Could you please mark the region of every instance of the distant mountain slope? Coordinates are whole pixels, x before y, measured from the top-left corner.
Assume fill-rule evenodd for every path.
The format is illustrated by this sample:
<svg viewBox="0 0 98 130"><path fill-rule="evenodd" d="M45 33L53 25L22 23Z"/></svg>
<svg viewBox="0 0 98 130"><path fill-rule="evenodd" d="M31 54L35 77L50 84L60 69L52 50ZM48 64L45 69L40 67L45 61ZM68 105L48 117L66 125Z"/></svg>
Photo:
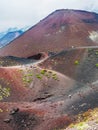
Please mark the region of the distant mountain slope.
<svg viewBox="0 0 98 130"><path fill-rule="evenodd" d="M0 39L7 33L5 32L0 32Z"/></svg>
<svg viewBox="0 0 98 130"><path fill-rule="evenodd" d="M63 10L58 10L54 12L44 19L40 21L37 25L34 26L26 32L20 37L11 42L10 44L1 49L0 50L0 56L9 56L26 57L31 56L40 52L58 52L62 50L63 49L68 48L74 46L85 46L90 45L88 46L98 45L98 40L97 42L98 36L98 14L84 11L76 10L69 10L61 9Z"/></svg>
<svg viewBox="0 0 98 130"><path fill-rule="evenodd" d="M12 28L8 28L8 29L2 32L0 32L0 48L4 47L5 46L15 39L16 38L22 34L26 31L29 30L27 29L31 27L27 26L26 27L19 29L16 27Z"/></svg>
<svg viewBox="0 0 98 130"><path fill-rule="evenodd" d="M0 48L1 48L9 43L19 36L23 33L20 29L19 31L9 32L0 39Z"/></svg>

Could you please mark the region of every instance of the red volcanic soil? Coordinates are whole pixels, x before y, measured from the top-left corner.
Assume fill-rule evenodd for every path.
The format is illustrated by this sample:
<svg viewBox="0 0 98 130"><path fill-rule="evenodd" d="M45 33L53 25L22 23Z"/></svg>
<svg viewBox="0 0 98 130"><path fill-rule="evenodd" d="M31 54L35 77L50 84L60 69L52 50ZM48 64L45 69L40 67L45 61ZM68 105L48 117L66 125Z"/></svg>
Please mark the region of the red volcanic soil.
<svg viewBox="0 0 98 130"><path fill-rule="evenodd" d="M96 40L97 39L93 39L93 32L97 33L98 27L98 16L97 14L84 11L74 10L57 10L44 19L42 20L37 24L31 28L21 36L16 39L6 46L4 48L0 49L0 56L11 56L24 57L28 57L32 56L41 52L60 52L62 49L67 48L74 46L85 46L89 45L90 46L97 45Z"/></svg>
<svg viewBox="0 0 98 130"><path fill-rule="evenodd" d="M39 67L34 67L28 66L22 67L16 66L18 67L12 66L14 67L1 67L0 70L0 85L3 87L9 87L11 91L10 92L10 96L8 97L4 97L4 98L0 103L0 130L7 130L5 129L12 130L29 130L27 129L34 130L50 130L56 128L61 128L68 125L72 122L71 117L66 114L67 113L60 114L62 111L64 103L61 99L60 95L64 96L64 88L68 91L70 87L74 84L74 81L67 77L55 72L57 76L58 80L57 82L54 78L53 79L51 73L55 73L52 71L46 70L50 73L46 72L51 76L48 80L48 77L42 74L42 79L37 78L35 74L40 74L41 70ZM29 82L24 82L24 78L28 78L30 77L28 76L32 76L31 81L28 83ZM15 114L11 113L16 110L19 109L19 111L14 113Z"/></svg>
<svg viewBox="0 0 98 130"><path fill-rule="evenodd" d="M3 130L51 130L60 127L62 128L65 124L66 126L71 123L71 121L70 117L66 116L67 115L62 115L62 117L60 117L58 110L57 110L52 106L57 106L58 104L59 103L55 104L51 103L52 104L47 104L43 103L41 104L31 103L24 102L20 103L0 103L0 109L1 107L3 111L4 112L0 113L0 129ZM12 113L15 109L15 113L14 114Z"/></svg>
<svg viewBox="0 0 98 130"><path fill-rule="evenodd" d="M16 67L17 68L12 67L6 68L8 67L3 67L1 68L0 69L0 84L2 87L6 87L10 88L11 92L10 90L10 96L8 98L4 98L3 101L12 101L10 102L17 101L15 102L23 100L21 101L27 101L29 96L33 94L33 91L31 94L31 91L26 88L27 84L24 84L22 80L23 76L22 77L22 72L21 72L22 70Z"/></svg>
<svg viewBox="0 0 98 130"><path fill-rule="evenodd" d="M91 83L97 80L98 80L98 69L96 65L98 62L98 58L97 51L98 53L98 48L93 49L88 47L89 48L80 49L82 48L75 49L71 49L63 51L49 58L43 62L39 64L39 66L45 69L46 68L57 71L63 74L76 80L77 81L85 83ZM79 63L76 63L77 62Z"/></svg>
<svg viewBox="0 0 98 130"><path fill-rule="evenodd" d="M95 74L97 75L98 74L97 69L94 68L92 62L96 62L96 55L98 51L97 49L73 49L71 50L63 51L53 56L52 56L41 63L23 65L23 66L1 67L0 70L0 83L2 87L9 87L10 89L10 96L8 97L4 97L4 98L0 103L0 130L51 130L65 128L75 120L74 116L78 114L82 113L96 107L98 107L97 98L98 100L98 84L95 80ZM77 78L74 78L79 67L83 67L85 69L90 69L88 65L91 64L90 65L90 66L93 70L91 71L94 71L94 75L90 77L91 79L89 83L77 80L72 80ZM75 61L73 60L78 60L79 64L77 65L71 64ZM82 73L80 70L81 73L78 73L82 79L84 79L81 75L82 74L83 70ZM86 72L85 80L88 76ZM87 66L84 66L84 63L87 64ZM71 77L67 77L66 75L70 76ZM69 69L72 67L72 70ZM77 57L77 53L79 54ZM86 58L86 63L85 61Z"/></svg>
<svg viewBox="0 0 98 130"><path fill-rule="evenodd" d="M50 70L45 72L45 75L41 74L43 70L41 70L38 66L37 68L35 67L33 68L30 64L29 66L21 67L23 66L1 67L0 70L0 83L2 87L9 87L11 91L11 93L9 97L4 99L3 101L8 101L14 102L23 101L39 101L44 100L48 98L52 99L50 98L53 96L57 96L62 92L65 85L71 87L74 82L73 80L60 74L60 75L57 73ZM54 73L56 76L56 80L53 76ZM55 93L55 88L59 88L58 89ZM64 83L66 80L66 84ZM61 81L61 82L58 81L62 80Z"/></svg>

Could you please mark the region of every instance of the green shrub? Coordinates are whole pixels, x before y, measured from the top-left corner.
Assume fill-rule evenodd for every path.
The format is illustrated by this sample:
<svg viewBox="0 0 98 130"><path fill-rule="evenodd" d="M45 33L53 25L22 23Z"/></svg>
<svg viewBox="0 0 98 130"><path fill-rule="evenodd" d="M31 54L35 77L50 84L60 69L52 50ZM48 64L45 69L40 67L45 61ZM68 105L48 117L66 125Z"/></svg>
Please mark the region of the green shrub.
<svg viewBox="0 0 98 130"><path fill-rule="evenodd" d="M36 76L38 79L42 79L42 76L40 74L36 74Z"/></svg>
<svg viewBox="0 0 98 130"><path fill-rule="evenodd" d="M75 60L74 64L77 65L79 65L79 61L77 60Z"/></svg>
<svg viewBox="0 0 98 130"><path fill-rule="evenodd" d="M98 63L96 63L95 66L98 67Z"/></svg>
<svg viewBox="0 0 98 130"><path fill-rule="evenodd" d="M10 95L10 88L8 88L2 87L0 84L0 100L3 100L3 98L11 96Z"/></svg>
<svg viewBox="0 0 98 130"><path fill-rule="evenodd" d="M96 50L95 54L98 55L98 52Z"/></svg>
<svg viewBox="0 0 98 130"><path fill-rule="evenodd" d="M42 69L40 73L44 75L47 71L44 69Z"/></svg>
<svg viewBox="0 0 98 130"><path fill-rule="evenodd" d="M27 76L32 76L34 75L29 73Z"/></svg>
<svg viewBox="0 0 98 130"><path fill-rule="evenodd" d="M29 83L33 80L28 79L27 78L27 82Z"/></svg>

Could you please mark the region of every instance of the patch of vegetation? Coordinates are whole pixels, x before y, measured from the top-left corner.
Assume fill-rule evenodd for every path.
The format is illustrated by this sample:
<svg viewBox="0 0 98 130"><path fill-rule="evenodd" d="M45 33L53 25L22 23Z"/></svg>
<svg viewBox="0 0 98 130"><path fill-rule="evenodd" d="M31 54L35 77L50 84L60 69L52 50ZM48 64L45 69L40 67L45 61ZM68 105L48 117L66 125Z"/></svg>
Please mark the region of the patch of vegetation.
<svg viewBox="0 0 98 130"><path fill-rule="evenodd" d="M96 63L95 66L98 67L98 63Z"/></svg>
<svg viewBox="0 0 98 130"><path fill-rule="evenodd" d="M76 121L75 121L67 127L68 129L72 128L78 130L85 130L89 129L89 122L92 121L94 121L97 125L98 121L98 108L94 108L93 110L89 109L89 110L76 116ZM64 128L63 130L65 130Z"/></svg>
<svg viewBox="0 0 98 130"><path fill-rule="evenodd" d="M44 69L42 69L40 73L43 75L48 71Z"/></svg>
<svg viewBox="0 0 98 130"><path fill-rule="evenodd" d="M3 99L10 96L10 88L8 88L2 87L0 84L0 100L4 100Z"/></svg>
<svg viewBox="0 0 98 130"><path fill-rule="evenodd" d="M29 73L28 76L33 76L33 74Z"/></svg>
<svg viewBox="0 0 98 130"><path fill-rule="evenodd" d="M98 55L98 51L96 51L95 54Z"/></svg>
<svg viewBox="0 0 98 130"><path fill-rule="evenodd" d="M25 82L26 82L26 78L24 77L21 79Z"/></svg>
<svg viewBox="0 0 98 130"><path fill-rule="evenodd" d="M59 80L56 73L53 73L52 77L54 80L58 80L59 82Z"/></svg>
<svg viewBox="0 0 98 130"><path fill-rule="evenodd" d="M55 76L53 76L51 77L55 80L57 80L59 79Z"/></svg>
<svg viewBox="0 0 98 130"><path fill-rule="evenodd" d="M73 127L77 128L77 130L84 130L90 127L89 126L86 122L81 122L77 125Z"/></svg>
<svg viewBox="0 0 98 130"><path fill-rule="evenodd" d="M32 79L33 74L32 71L28 70L30 71L27 70L26 74L23 74L22 82L23 80L24 83L28 83L27 84L32 82L33 78Z"/></svg>
<svg viewBox="0 0 98 130"><path fill-rule="evenodd" d="M79 61L77 60L75 60L74 64L77 65L79 65Z"/></svg>
<svg viewBox="0 0 98 130"><path fill-rule="evenodd" d="M36 74L36 78L41 79L42 79L42 76L40 74Z"/></svg>
<svg viewBox="0 0 98 130"><path fill-rule="evenodd" d="M42 79L43 77L52 78L55 80L59 81L56 73L54 73L51 71L50 70L48 71L44 69L42 69L39 74L36 74L36 76L38 79Z"/></svg>
<svg viewBox="0 0 98 130"><path fill-rule="evenodd" d="M52 72L53 71L49 71L47 72L51 74Z"/></svg>
<svg viewBox="0 0 98 130"><path fill-rule="evenodd" d="M54 79L54 80L60 81L58 80L57 74L53 72L51 70L42 69L39 72L36 73L33 72L33 70L30 69L28 70L27 68L25 73L23 73L23 77L22 77L22 80L24 84L24 86L27 86L28 84L31 83L34 77L36 77L37 79L41 80L45 78L45 80L43 80L42 82L44 81L45 82L46 81L46 78L48 78L47 81L50 78ZM47 77L45 78L45 77Z"/></svg>
<svg viewBox="0 0 98 130"><path fill-rule="evenodd" d="M47 73L44 75L48 78L50 78L52 76L48 73Z"/></svg>
<svg viewBox="0 0 98 130"><path fill-rule="evenodd" d="M31 79L27 79L26 82L29 83L32 81Z"/></svg>

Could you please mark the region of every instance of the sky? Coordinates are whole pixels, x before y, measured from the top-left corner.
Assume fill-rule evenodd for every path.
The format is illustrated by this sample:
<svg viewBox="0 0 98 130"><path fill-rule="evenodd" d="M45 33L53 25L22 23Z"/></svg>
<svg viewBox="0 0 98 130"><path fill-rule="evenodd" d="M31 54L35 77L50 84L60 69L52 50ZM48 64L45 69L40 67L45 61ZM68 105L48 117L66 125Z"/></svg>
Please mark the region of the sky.
<svg viewBox="0 0 98 130"><path fill-rule="evenodd" d="M32 26L39 22L41 20L54 11L58 9L76 9L85 10L89 11L96 12L98 13L98 0L0 0L0 32L8 29L9 28L17 27L20 28L27 26Z"/></svg>

